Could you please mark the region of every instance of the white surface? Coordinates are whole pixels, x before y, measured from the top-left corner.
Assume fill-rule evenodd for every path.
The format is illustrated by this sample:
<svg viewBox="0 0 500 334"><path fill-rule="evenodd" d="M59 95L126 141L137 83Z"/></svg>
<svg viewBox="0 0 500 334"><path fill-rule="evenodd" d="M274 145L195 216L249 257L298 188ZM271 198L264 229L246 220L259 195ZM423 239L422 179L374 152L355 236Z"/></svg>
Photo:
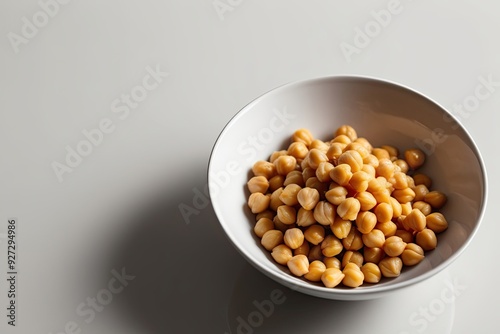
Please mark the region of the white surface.
<svg viewBox="0 0 500 334"><path fill-rule="evenodd" d="M215 139L228 120L244 105L262 93L290 81L332 74L362 74L398 81L420 91L446 106L472 101L481 77L500 82L498 2L494 1L403 1L385 28L348 61L339 48L342 42L353 44L357 27L362 28L374 20L371 11L388 8L389 1L344 3L329 1L231 1L233 10L224 13L221 20L211 0L180 1L72 1L59 7L58 11L16 54L8 38L8 33L22 34L23 17L31 18L41 9L38 1L3 1L0 5L0 60L3 68L0 77L1 189L0 234L5 233L7 217L19 218L18 327L7 326L5 314L0 314L1 333L60 333L71 320L79 325L82 333L228 333L237 313L246 318L255 311L252 302L265 300L278 285L254 271L226 240L210 206L197 193L205 188L208 157ZM325 314L323 301L284 289L285 300L253 331L259 333L302 332L309 316L299 323L304 308L312 318L308 331L316 333L342 332L359 333L366 329L362 316L366 314L373 323L369 333L387 333L384 317L372 317L374 309L406 309L392 333L470 333L480 327L482 333L496 333L497 320L481 306L500 298L499 286L492 281L500 273L494 262L496 240L500 230L496 221L499 179L494 170L500 140L497 125L499 121L500 83L472 111L456 115L475 139L485 159L490 181L489 205L481 228L467 251L444 273L391 299L330 305L332 312ZM106 117L112 121L115 129L60 183L51 166L53 161L64 162L67 144L73 148L84 138L82 131L96 128ZM89 298L103 295L114 270L124 269L135 277L92 321L74 310ZM110 104L142 84L148 68L156 69L169 73L123 121L123 112L113 113ZM0 256L0 303L6 306L5 243L2 239ZM181 203L192 206L196 197L199 214L190 216L189 225L178 210ZM449 281L457 283L458 296L452 303L444 303Z"/></svg>

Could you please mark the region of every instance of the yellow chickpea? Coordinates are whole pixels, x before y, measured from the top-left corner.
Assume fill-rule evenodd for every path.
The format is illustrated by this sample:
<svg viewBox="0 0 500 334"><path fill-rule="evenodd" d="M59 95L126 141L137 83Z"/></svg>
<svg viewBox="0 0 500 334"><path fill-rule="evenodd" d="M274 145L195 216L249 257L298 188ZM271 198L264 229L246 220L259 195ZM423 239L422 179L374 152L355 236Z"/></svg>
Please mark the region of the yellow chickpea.
<svg viewBox="0 0 500 334"><path fill-rule="evenodd" d="M327 152L326 153L327 157L330 161L337 162L340 155L343 153L344 149L347 145L342 143L336 142L333 143L332 142Z"/></svg>
<svg viewBox="0 0 500 334"><path fill-rule="evenodd" d="M347 220L355 220L361 207L359 200L353 197L349 197L344 200L337 208L337 213L342 219Z"/></svg>
<svg viewBox="0 0 500 334"><path fill-rule="evenodd" d="M328 268L331 268L341 269L341 264L340 260L336 257L325 257L323 258L323 262L328 270Z"/></svg>
<svg viewBox="0 0 500 334"><path fill-rule="evenodd" d="M313 135L312 134L309 130L305 128L302 128L295 131L292 136L292 141L297 142L301 142L308 146L311 144L314 139Z"/></svg>
<svg viewBox="0 0 500 334"><path fill-rule="evenodd" d="M345 276L342 281L342 282L345 286L352 287L354 288L359 286L363 283L364 279L364 275L359 266L353 263L348 263L342 271Z"/></svg>
<svg viewBox="0 0 500 334"><path fill-rule="evenodd" d="M323 274L326 270L327 269L324 263L318 260L314 260L316 261L312 261L309 265L308 272L303 277L310 281L317 282L321 281L321 278Z"/></svg>
<svg viewBox="0 0 500 334"><path fill-rule="evenodd" d="M403 189L396 189L392 192L392 196L398 200L401 204L407 203L413 201L415 197L415 193L410 187Z"/></svg>
<svg viewBox="0 0 500 334"><path fill-rule="evenodd" d="M391 236L395 235L397 229L397 225L393 222L392 221L388 221L386 222L378 222L375 227L377 229L381 230L384 234L386 238Z"/></svg>
<svg viewBox="0 0 500 334"><path fill-rule="evenodd" d="M306 156L309 150L307 146L304 142L292 142L289 146L287 152L288 150L288 154L296 158L297 159L304 159Z"/></svg>
<svg viewBox="0 0 500 334"><path fill-rule="evenodd" d="M335 207L330 203L326 201L319 201L313 211L314 217L315 219L319 224L327 226L333 223L336 215Z"/></svg>
<svg viewBox="0 0 500 334"><path fill-rule="evenodd" d="M413 209L417 209L421 211L425 216L430 215L432 211L432 207L427 203L423 201L414 201L412 207Z"/></svg>
<svg viewBox="0 0 500 334"><path fill-rule="evenodd" d="M343 256L341 264L343 269L349 263L353 263L357 265L360 268L363 264L364 259L362 254L360 252L356 251L346 251Z"/></svg>
<svg viewBox="0 0 500 334"><path fill-rule="evenodd" d="M298 228L292 228L285 231L284 236L284 243L289 247L292 249L296 249L302 245L304 241L304 236L303 231Z"/></svg>
<svg viewBox="0 0 500 334"><path fill-rule="evenodd" d="M292 252L292 251L289 247L284 244L280 244L272 249L271 255L276 262L282 265L286 265L289 260L293 257Z"/></svg>
<svg viewBox="0 0 500 334"><path fill-rule="evenodd" d="M363 253L365 262L369 262L377 264L385 257L385 253L382 248L375 247L373 248L365 247Z"/></svg>
<svg viewBox="0 0 500 334"><path fill-rule="evenodd" d="M320 181L314 176L315 177L310 177L306 182L305 186L307 187L314 188L321 194L322 194L326 191L328 186L327 184Z"/></svg>
<svg viewBox="0 0 500 334"><path fill-rule="evenodd" d="M295 170L297 163L297 161L295 157L288 155L282 155L277 158L274 162L275 167L278 174L287 176L286 175L291 171Z"/></svg>
<svg viewBox="0 0 500 334"><path fill-rule="evenodd" d="M250 192L250 193L254 193L258 192L266 194L268 187L269 189L269 182L265 176L254 176L247 182L247 186Z"/></svg>
<svg viewBox="0 0 500 334"><path fill-rule="evenodd" d="M340 284L344 278L345 276L341 270L337 268L327 268L321 277L321 280L325 286L325 287L332 288Z"/></svg>
<svg viewBox="0 0 500 334"><path fill-rule="evenodd" d="M296 210L294 207L286 205L282 205L278 207L277 212L277 216L282 223L287 225L294 224L296 221Z"/></svg>
<svg viewBox="0 0 500 334"><path fill-rule="evenodd" d="M274 230L274 224L272 220L268 218L260 218L256 223L254 227L254 233L260 238L262 238L265 233L270 230Z"/></svg>
<svg viewBox="0 0 500 334"><path fill-rule="evenodd" d="M276 175L276 169L273 163L266 161L262 160L258 160L260 161L255 162L252 168L252 171L255 176L263 176L267 179L269 179L275 175Z"/></svg>
<svg viewBox="0 0 500 334"><path fill-rule="evenodd" d="M380 261L378 265L383 276L388 278L397 277L400 275L402 268L403 264L402 260L398 257L386 257Z"/></svg>
<svg viewBox="0 0 500 334"><path fill-rule="evenodd" d="M435 249L437 246L437 238L435 234L431 229L426 228L421 231L417 233L415 238L416 242L416 244L420 246L425 251L429 251Z"/></svg>
<svg viewBox="0 0 500 334"><path fill-rule="evenodd" d="M297 218L296 223L298 226L305 227L310 226L316 223L313 212L312 210L307 210L303 208L299 208L298 212L297 213Z"/></svg>
<svg viewBox="0 0 500 334"><path fill-rule="evenodd" d="M319 164L315 174L319 181L323 182L327 182L331 181L330 172L335 167L330 162L326 161Z"/></svg>
<svg viewBox="0 0 500 334"><path fill-rule="evenodd" d="M350 231L347 237L343 239L342 240L342 244L346 250L359 250L364 246L363 243L362 239L361 234L357 229L355 226L352 226Z"/></svg>
<svg viewBox="0 0 500 334"><path fill-rule="evenodd" d="M372 154L368 154L367 156L363 158L363 162L365 165L369 165L375 168L376 169L379 165L379 160L376 156Z"/></svg>
<svg viewBox="0 0 500 334"><path fill-rule="evenodd" d="M264 248L269 251L272 251L273 248L283 243L283 234L284 233L279 230L270 230L266 232L265 232L262 238L261 239L261 243Z"/></svg>
<svg viewBox="0 0 500 334"><path fill-rule="evenodd" d="M377 218L375 214L373 212L369 211L363 211L358 214L356 218L356 223L358 231L362 233L363 234L367 234L371 232L373 230L377 223Z"/></svg>
<svg viewBox="0 0 500 334"><path fill-rule="evenodd" d="M354 128L352 126L348 125L342 125L337 129L335 133L335 137L341 135L345 135L351 139L351 141L355 141L358 137L356 132Z"/></svg>
<svg viewBox="0 0 500 334"><path fill-rule="evenodd" d="M373 146L371 144L366 138L362 137L358 137L354 142L359 144L363 146L369 154L373 149Z"/></svg>
<svg viewBox="0 0 500 334"><path fill-rule="evenodd" d="M402 229L397 229L399 230L396 230L395 236L399 237L406 243L412 243L414 238L412 233L406 230Z"/></svg>
<svg viewBox="0 0 500 334"><path fill-rule="evenodd" d="M352 226L352 224L350 220L343 220L340 216L336 216L333 223L330 226L330 228L333 233L337 238L342 239L348 236Z"/></svg>
<svg viewBox="0 0 500 334"><path fill-rule="evenodd" d="M333 168L330 172L330 176L333 181L340 185L344 186L348 185L353 173L349 164L339 164Z"/></svg>
<svg viewBox="0 0 500 334"><path fill-rule="evenodd" d="M367 190L368 186L368 182L372 177L364 171L361 170L354 173L353 174L349 181L349 185L357 192L363 192Z"/></svg>
<svg viewBox="0 0 500 334"><path fill-rule="evenodd" d="M399 167L401 172L406 173L409 171L409 167L406 161L402 159L398 159L393 162L395 166L397 166Z"/></svg>
<svg viewBox="0 0 500 334"><path fill-rule="evenodd" d="M330 141L333 143L341 143L346 145L351 143L352 142L350 138L346 135L345 134L341 134L341 135L336 136Z"/></svg>
<svg viewBox="0 0 500 334"><path fill-rule="evenodd" d="M252 212L252 213L256 214L265 211L269 207L270 201L270 195L265 195L261 193L254 193L249 196L248 203L248 205Z"/></svg>
<svg viewBox="0 0 500 334"><path fill-rule="evenodd" d="M270 202L269 206L271 210L277 211L278 207L285 204L280 198L280 197L284 190L283 188L278 188L271 194L270 198Z"/></svg>
<svg viewBox="0 0 500 334"><path fill-rule="evenodd" d="M307 210L312 210L316 206L319 201L320 197L319 192L314 188L307 187L300 189L300 190L297 194L297 200L301 207Z"/></svg>
<svg viewBox="0 0 500 334"><path fill-rule="evenodd" d="M310 252L310 244L306 241L304 241L302 245L299 247L293 250L294 257L296 255L303 255L308 256Z"/></svg>
<svg viewBox="0 0 500 334"><path fill-rule="evenodd" d="M411 266L415 265L421 262L424 258L424 250L418 245L414 243L408 243L405 248L405 249L401 255L401 258L404 264L404 265Z"/></svg>
<svg viewBox="0 0 500 334"><path fill-rule="evenodd" d="M308 273L309 271L309 262L308 258L304 255L303 254L299 254L292 257L287 263L287 265L292 274L299 277L304 275Z"/></svg>
<svg viewBox="0 0 500 334"><path fill-rule="evenodd" d="M323 226L316 224L307 228L304 232L304 238L310 243L314 245L318 245L319 244L324 240L325 236L325 230Z"/></svg>
<svg viewBox="0 0 500 334"><path fill-rule="evenodd" d="M407 244L399 237L394 235L386 239L384 244L383 249L387 255L391 257L395 257L401 255L405 248Z"/></svg>
<svg viewBox="0 0 500 334"><path fill-rule="evenodd" d="M436 233L440 233L447 229L448 227L448 223L446 219L443 214L438 212L434 212L426 216L426 227L435 232Z"/></svg>
<svg viewBox="0 0 500 334"><path fill-rule="evenodd" d="M388 151L382 148L378 147L377 148L373 148L372 153L373 155L377 157L378 161L379 160L385 159L390 160L390 155Z"/></svg>
<svg viewBox="0 0 500 334"><path fill-rule="evenodd" d="M271 192L273 192L278 189L284 186L285 177L282 175L276 175L269 179L269 186L268 190Z"/></svg>
<svg viewBox="0 0 500 334"><path fill-rule="evenodd" d="M298 170L294 170L287 174L283 183L283 187L284 185L285 187L292 184L295 184L301 187L304 187L305 183L304 179L303 181L303 176L301 171Z"/></svg>
<svg viewBox="0 0 500 334"><path fill-rule="evenodd" d="M425 185L428 189L430 189L432 185L432 180L427 175L420 173L416 173L418 174L414 174L413 177L415 185L419 185L421 184Z"/></svg>
<svg viewBox="0 0 500 334"><path fill-rule="evenodd" d="M406 230L421 231L425 229L426 225L426 218L424 214L419 210L417 209L413 209L406 217L403 221L403 226Z"/></svg>
<svg viewBox="0 0 500 334"><path fill-rule="evenodd" d="M393 209L391 204L385 203L380 203L375 207L374 212L376 216L377 221L380 222L384 222L391 221L393 217Z"/></svg>
<svg viewBox="0 0 500 334"><path fill-rule="evenodd" d="M361 268L361 270L364 276L364 282L371 283L378 283L381 279L382 274L381 273L380 269L377 264L373 263L369 262L371 263L365 263Z"/></svg>
<svg viewBox="0 0 500 334"><path fill-rule="evenodd" d="M323 255L327 257L332 257L338 255L342 251L343 247L343 245L341 241L333 235L327 235L321 244L321 247Z"/></svg>
<svg viewBox="0 0 500 334"><path fill-rule="evenodd" d="M431 191L425 195L424 200L424 201L428 203L435 209L440 209L446 204L447 200L447 198L445 194L439 191Z"/></svg>
<svg viewBox="0 0 500 334"><path fill-rule="evenodd" d="M307 156L306 158L309 162L309 166L314 169L318 168L320 163L323 162L328 162L328 158L325 152L324 152L319 149L314 148L309 151Z"/></svg>
<svg viewBox="0 0 500 334"><path fill-rule="evenodd" d="M395 168L394 164L393 163L390 159L386 158L379 160L379 165L376 169L376 175L378 176L382 176L388 179L392 178L394 176Z"/></svg>
<svg viewBox="0 0 500 334"><path fill-rule="evenodd" d="M372 229L369 233L365 234L362 235L362 239L365 246L371 248L382 248L385 242L385 237L384 233L380 230L376 229Z"/></svg>
<svg viewBox="0 0 500 334"><path fill-rule="evenodd" d="M394 197L390 197L389 201L393 211L393 215L392 218L397 218L402 215L402 206Z"/></svg>
<svg viewBox="0 0 500 334"><path fill-rule="evenodd" d="M325 195L326 199L331 203L335 205L339 205L341 203L346 199L348 192L346 188L342 186L336 186L326 192Z"/></svg>
<svg viewBox="0 0 500 334"><path fill-rule="evenodd" d="M362 192L360 192L355 195L355 197L360 203L360 210L363 211L368 211L375 207L377 203L377 201L374 196L370 192L366 191Z"/></svg>
<svg viewBox="0 0 500 334"><path fill-rule="evenodd" d="M363 165L363 160L359 152L355 150L347 150L339 156L338 160L338 164L346 164L350 166L352 174L353 173L354 173L361 170L361 169Z"/></svg>
<svg viewBox="0 0 500 334"><path fill-rule="evenodd" d="M309 149L317 149L325 153L327 152L329 148L329 144L326 143L321 140L317 139L314 139L309 146Z"/></svg>

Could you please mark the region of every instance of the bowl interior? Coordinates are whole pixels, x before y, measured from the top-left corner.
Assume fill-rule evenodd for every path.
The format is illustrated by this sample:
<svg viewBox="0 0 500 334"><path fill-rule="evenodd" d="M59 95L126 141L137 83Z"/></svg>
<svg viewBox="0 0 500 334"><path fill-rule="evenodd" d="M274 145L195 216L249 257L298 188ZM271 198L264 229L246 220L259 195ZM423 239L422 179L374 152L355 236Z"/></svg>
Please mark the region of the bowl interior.
<svg viewBox="0 0 500 334"><path fill-rule="evenodd" d="M415 283L440 271L459 255L469 242L478 227L484 208L486 193L485 172L479 152L468 134L442 107L413 90L385 81L362 77L327 77L282 86L258 98L242 109L224 128L215 145L210 159L208 176L210 194L215 212L229 239L249 262L268 276L287 286L312 295L335 299L363 299L377 296L384 292ZM428 253L424 260L417 266L405 268L399 278L387 279L376 285L364 285L355 289L334 288L329 289L290 275L287 268L274 262L252 231L255 219L246 204L248 196L246 186L254 161L267 160L273 151L287 148L292 132L301 127L309 128L315 137L324 140L331 139L335 130L342 124L349 124L357 130L358 136L367 138L374 146L393 145L402 150L418 146L427 153L427 161L421 170L433 179L432 189L444 191L448 196L448 203L442 211L449 223L449 229L438 236L438 248Z"/></svg>

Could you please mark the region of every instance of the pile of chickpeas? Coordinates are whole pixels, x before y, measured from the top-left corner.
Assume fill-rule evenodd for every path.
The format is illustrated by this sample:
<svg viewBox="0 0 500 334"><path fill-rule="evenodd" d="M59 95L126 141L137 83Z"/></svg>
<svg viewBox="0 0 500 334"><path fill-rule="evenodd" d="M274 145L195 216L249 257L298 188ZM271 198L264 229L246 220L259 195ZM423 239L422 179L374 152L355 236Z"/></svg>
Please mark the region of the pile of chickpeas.
<svg viewBox="0 0 500 334"><path fill-rule="evenodd" d="M390 278L399 276L404 266L414 266L422 261L426 252L435 249L437 245L437 235L448 228L447 220L439 210L446 204L447 196L438 190L433 190L431 177L417 171L427 159L424 152L416 148L408 149L401 154L396 147L387 145L374 148L366 138L358 137L354 128L345 124L335 131L333 139L326 141L315 139L308 129L298 129L293 133L289 147L285 150L275 151L268 160L256 161L252 168L253 174L247 184L249 192L248 205L257 220L253 230L261 240L262 245L277 263L286 266L293 275L315 282L322 282L324 286L332 288L340 284L354 288L366 283L377 283L384 277Z"/></svg>

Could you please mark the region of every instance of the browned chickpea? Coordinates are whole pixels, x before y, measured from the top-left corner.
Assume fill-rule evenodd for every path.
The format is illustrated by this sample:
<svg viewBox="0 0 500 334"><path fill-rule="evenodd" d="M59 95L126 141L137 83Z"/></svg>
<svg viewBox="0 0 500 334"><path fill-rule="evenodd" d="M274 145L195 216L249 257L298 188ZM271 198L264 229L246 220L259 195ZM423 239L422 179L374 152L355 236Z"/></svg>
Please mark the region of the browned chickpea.
<svg viewBox="0 0 500 334"><path fill-rule="evenodd" d="M411 266L415 265L421 262L425 256L424 255L424 250L418 245L414 243L408 243L405 249L401 255L401 258L404 264L404 265Z"/></svg>
<svg viewBox="0 0 500 334"><path fill-rule="evenodd" d="M376 248L365 247L363 252L364 256L364 260L365 262L369 262L377 264L385 257L385 253L382 248L374 247Z"/></svg>
<svg viewBox="0 0 500 334"><path fill-rule="evenodd" d="M344 148L348 145L342 143L336 142L333 143L332 142L327 152L326 153L328 159L336 163L339 157L343 152Z"/></svg>
<svg viewBox="0 0 500 334"><path fill-rule="evenodd" d="M412 188L415 193L415 196L414 201L424 201L425 195L430 192L429 191L427 187L425 185L421 184L420 185L416 185L416 186Z"/></svg>
<svg viewBox="0 0 500 334"><path fill-rule="evenodd" d="M425 185L428 189L430 189L432 185L432 181L427 175L419 173L413 175L413 178L416 186L421 184Z"/></svg>
<svg viewBox="0 0 500 334"><path fill-rule="evenodd" d="M293 251L294 255L302 255L300 254L307 256L310 252L310 244L306 241L304 241L302 245Z"/></svg>
<svg viewBox="0 0 500 334"><path fill-rule="evenodd" d="M404 156L406 161L410 167L411 168L415 170L422 166L424 164L425 160L426 159L425 154L422 150L415 148L413 149L409 149L404 152Z"/></svg>
<svg viewBox="0 0 500 334"><path fill-rule="evenodd" d="M308 257L309 261L312 262L318 260L322 260L323 256L320 243L311 247L309 252Z"/></svg>
<svg viewBox="0 0 500 334"><path fill-rule="evenodd" d="M268 190L271 192L273 192L278 189L280 188L284 185L285 177L282 175L274 175L269 181L269 186Z"/></svg>
<svg viewBox="0 0 500 334"><path fill-rule="evenodd" d="M326 268L334 268L341 269L341 264L340 260L336 257L323 257L323 263L325 264Z"/></svg>
<svg viewBox="0 0 500 334"><path fill-rule="evenodd" d="M396 230L395 236L400 237L405 243L409 243L413 242L413 234L410 232L406 230L402 229L397 229L399 230Z"/></svg>
<svg viewBox="0 0 500 334"><path fill-rule="evenodd" d="M310 177L306 182L306 187L315 188L320 194L320 196L326 192L328 187L328 185L327 184L320 181L314 176L315 177Z"/></svg>
<svg viewBox="0 0 500 334"><path fill-rule="evenodd" d="M416 242L416 244L426 251L434 250L437 246L437 239L435 233L430 229L427 228L417 233L415 238Z"/></svg>
<svg viewBox="0 0 500 334"><path fill-rule="evenodd" d="M257 222L262 218L267 218L272 220L274 218L275 214L276 213L269 209L267 210L266 210L257 214L256 215L256 222Z"/></svg>

